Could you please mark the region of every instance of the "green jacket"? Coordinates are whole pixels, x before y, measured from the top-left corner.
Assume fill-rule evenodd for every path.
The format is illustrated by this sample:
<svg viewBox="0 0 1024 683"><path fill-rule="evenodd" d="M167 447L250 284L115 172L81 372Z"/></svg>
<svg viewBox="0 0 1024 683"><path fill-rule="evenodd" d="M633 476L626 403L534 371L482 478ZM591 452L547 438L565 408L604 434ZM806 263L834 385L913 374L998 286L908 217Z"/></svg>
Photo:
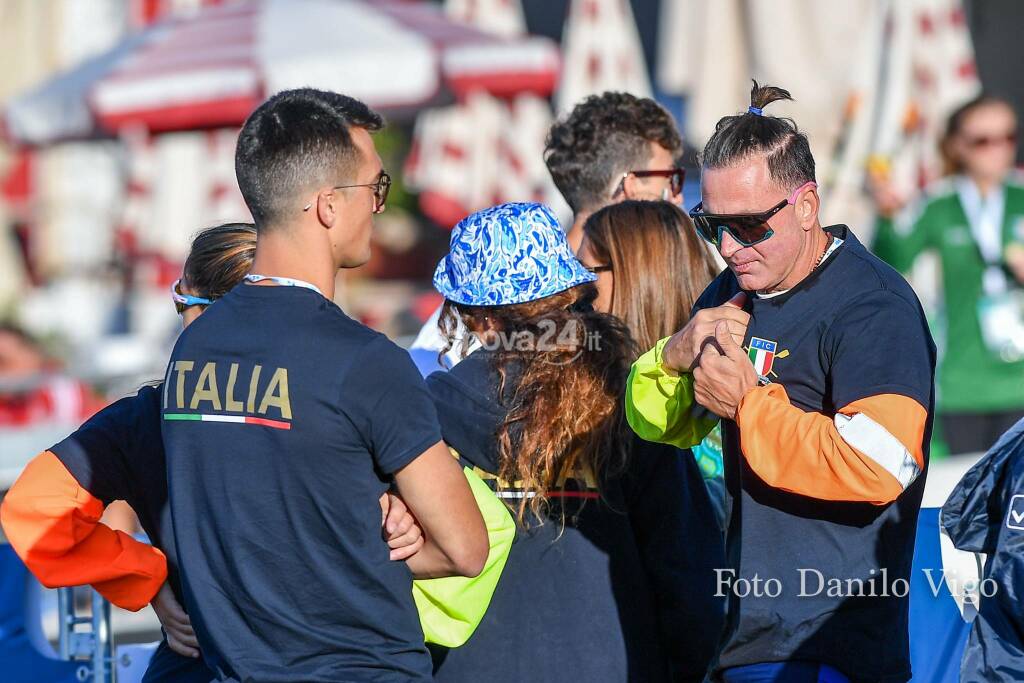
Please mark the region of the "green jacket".
<svg viewBox="0 0 1024 683"><path fill-rule="evenodd" d="M941 263L945 311L945 350L938 374L939 400L942 410L952 412L994 412L1024 407L1024 362L1005 362L985 345L976 308L983 292L982 279L986 264L971 233L968 221L953 182L946 180L934 185L920 202L894 219L879 219L873 249L877 255L902 272L909 270L918 255L925 250L937 250ZM1005 206L1002 237L1004 247L1014 242L1024 244L1024 187L1017 181L1008 181L1005 187Z"/></svg>

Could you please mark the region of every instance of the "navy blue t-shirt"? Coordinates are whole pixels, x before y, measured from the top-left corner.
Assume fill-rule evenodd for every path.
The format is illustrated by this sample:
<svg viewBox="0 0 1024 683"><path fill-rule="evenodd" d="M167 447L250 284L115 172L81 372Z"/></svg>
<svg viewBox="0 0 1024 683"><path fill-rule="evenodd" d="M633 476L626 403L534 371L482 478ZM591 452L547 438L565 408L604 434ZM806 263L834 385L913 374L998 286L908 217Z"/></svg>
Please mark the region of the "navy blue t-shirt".
<svg viewBox="0 0 1024 683"><path fill-rule="evenodd" d="M549 493L549 516L542 521L530 515L526 526L521 526L487 611L472 637L457 649L434 648L436 681L447 683L504 683L561 681L567 679L651 683L703 681L721 631L725 600L715 596L716 570L724 564L723 540L694 457L669 446L634 440L624 468L609 465L599 478L578 471ZM521 378L513 367L502 377L494 366L495 352L480 348L447 372L435 372L426 379L448 444L458 452L462 464L473 468L514 509L524 493L512 483L496 486L500 466L496 433L507 417Z"/></svg>
<svg viewBox="0 0 1024 683"><path fill-rule="evenodd" d="M160 429L160 389L146 385L134 396L121 399L97 413L72 434L50 449L84 489L107 505L116 500L124 500L132 507L152 544L164 552L168 566L168 581L179 602L183 601L167 497L166 464ZM164 641L153 655L144 680L206 683L212 676L202 659L187 658L172 652Z"/></svg>
<svg viewBox="0 0 1024 683"><path fill-rule="evenodd" d="M351 319L322 295L301 287L242 285L218 301L182 334L171 356L163 398L163 426L172 514L187 608L207 660L223 679L285 682L430 680L431 666L411 594L412 575L404 562L392 562L382 534L379 500L394 473L441 439L436 413L409 355L384 337Z"/></svg>
<svg viewBox="0 0 1024 683"><path fill-rule="evenodd" d="M811 498L768 485L745 461L740 430L732 420L722 420L725 477L731 505L727 534L727 568L734 571L736 589L726 591L730 600L725 634L719 655L718 670L768 662L805 661L831 665L857 683L909 680L908 600L903 588L910 574L917 522L926 476L919 476L892 503L882 505ZM833 417L838 410L856 401L888 393L909 397L928 411L921 447L927 464L934 402L935 348L921 307L912 289L897 272L868 252L845 225L825 228L844 242L807 277L793 288L772 298L752 296L746 305L750 318L743 346L773 350L773 359L762 363L760 372L784 387L792 406ZM723 305L740 290L736 277L727 269L711 283L695 305L695 310Z"/></svg>

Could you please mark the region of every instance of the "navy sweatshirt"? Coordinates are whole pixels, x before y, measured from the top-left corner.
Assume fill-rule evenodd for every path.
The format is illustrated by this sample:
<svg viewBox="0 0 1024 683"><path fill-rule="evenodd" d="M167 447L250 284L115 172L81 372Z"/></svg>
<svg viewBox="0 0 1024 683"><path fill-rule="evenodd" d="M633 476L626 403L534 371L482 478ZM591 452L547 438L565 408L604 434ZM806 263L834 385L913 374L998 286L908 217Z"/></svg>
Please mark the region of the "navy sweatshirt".
<svg viewBox="0 0 1024 683"><path fill-rule="evenodd" d="M599 489L583 479L569 479L564 489L551 492L551 517L542 526L533 521L521 527L487 613L471 639L461 648L433 650L437 682L564 681L568 676L578 680L623 681L702 681L714 654L723 621L724 600L715 597L715 568L724 565L723 540L698 468L688 452L635 439L624 473L604 477ZM447 443L493 487L499 467L495 435L507 412L498 395L499 378L492 367L493 352L479 349L448 373L436 372L426 379ZM499 494L515 510L522 491L502 487ZM515 389L516 376L509 375L506 397ZM564 509L566 522L563 530L559 511Z"/></svg>

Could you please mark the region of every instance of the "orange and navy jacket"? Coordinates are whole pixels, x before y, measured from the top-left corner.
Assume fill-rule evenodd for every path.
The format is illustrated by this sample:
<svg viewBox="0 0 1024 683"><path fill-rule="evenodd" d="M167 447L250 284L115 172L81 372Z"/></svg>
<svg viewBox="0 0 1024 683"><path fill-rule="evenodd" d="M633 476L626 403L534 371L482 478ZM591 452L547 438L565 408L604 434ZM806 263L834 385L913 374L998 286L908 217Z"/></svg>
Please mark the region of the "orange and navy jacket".
<svg viewBox="0 0 1024 683"><path fill-rule="evenodd" d="M146 386L137 396L126 398L101 411L68 438L32 459L5 497L0 512L3 529L14 550L43 585L51 588L89 584L114 604L134 612L149 603L168 576L168 563L163 551L99 522L105 507L114 500L127 500L137 512L144 529L158 545L162 536L159 516L166 502L166 478L159 420L159 391Z"/></svg>
<svg viewBox="0 0 1024 683"><path fill-rule="evenodd" d="M817 269L790 291L767 297L750 296L745 308L751 315L743 347L764 385L750 390L740 403L736 420L722 420L726 484L732 502L726 551L732 573L728 634L718 665L723 668L786 659L817 661L834 666L855 681L909 678L906 598L898 594L899 580L909 577L919 507L924 484L934 404L935 350L920 303L906 281L867 251L845 225L825 229L842 243ZM627 418L641 437L685 447L697 443L717 421L694 401L694 376L669 372L660 363L665 340L635 363L628 384ZM711 284L696 304L696 310L722 305L741 290L735 277L728 269ZM778 596L752 594L744 589L772 579L779 580ZM855 594L860 581L876 587Z"/></svg>

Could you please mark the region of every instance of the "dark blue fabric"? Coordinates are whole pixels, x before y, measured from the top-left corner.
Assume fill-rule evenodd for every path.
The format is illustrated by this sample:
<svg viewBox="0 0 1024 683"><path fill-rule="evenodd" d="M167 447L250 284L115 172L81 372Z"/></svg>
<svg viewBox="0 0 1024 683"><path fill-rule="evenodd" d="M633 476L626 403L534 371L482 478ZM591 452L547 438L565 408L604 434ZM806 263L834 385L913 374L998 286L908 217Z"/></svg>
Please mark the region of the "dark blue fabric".
<svg viewBox="0 0 1024 683"><path fill-rule="evenodd" d="M943 578L942 556L939 541L938 508L923 508L920 513L911 578L909 619L910 649L914 683L958 683L961 659L971 625L964 620Z"/></svg>
<svg viewBox="0 0 1024 683"><path fill-rule="evenodd" d="M521 528L484 619L466 645L452 650L435 649L436 680L446 682L561 682L569 678L582 681L701 681L714 654L723 620L724 600L715 597L715 569L724 562L722 537L696 463L690 453L636 439L625 471L603 476L599 498L551 498L552 512L543 525ZM478 349L449 372L432 374L427 381L448 443L492 485L498 468L495 434L507 411L497 396L499 377L492 368L493 353ZM597 496L597 488L583 478L570 478L565 485L570 494ZM518 381L511 373L505 390L512 393ZM559 516L563 510L567 516L564 530ZM519 490L508 486L502 492L513 493Z"/></svg>
<svg viewBox="0 0 1024 683"><path fill-rule="evenodd" d="M849 679L832 667L815 663L801 662L773 662L745 666L728 669L723 672L724 683L849 683Z"/></svg>
<svg viewBox="0 0 1024 683"><path fill-rule="evenodd" d="M405 350L350 318L320 294L300 287L240 285L214 304L181 335L172 354L164 393L163 427L172 514L186 605L206 658L221 677L244 681L305 682L430 680L431 665L411 595L411 574L404 562L392 562L382 536L379 498L389 487L390 476L441 439L436 414L420 376ZM203 415L224 419L270 421L257 423L174 420Z"/></svg>
<svg viewBox="0 0 1024 683"><path fill-rule="evenodd" d="M217 679L215 674L206 666L202 659L192 659L184 657L172 651L165 640L162 640L151 658L145 674L141 683L162 683L166 681L172 681L176 683L209 683Z"/></svg>
<svg viewBox="0 0 1024 683"><path fill-rule="evenodd" d="M954 490L942 509L941 522L956 547L962 550L988 554L983 579L994 585L995 595L981 597L979 613L972 626L961 669L961 679L965 683L1024 680L1024 420L1005 434L985 456L969 470ZM986 587L986 594L994 589Z"/></svg>
<svg viewBox="0 0 1024 683"><path fill-rule="evenodd" d="M179 602L183 601L167 497L166 463L160 428L160 389L146 385L135 396L124 398L101 410L67 438L49 449L56 455L84 489L107 505L115 500L125 500L136 513L152 544L163 551L168 560L168 581ZM182 657L172 651L162 641L150 664L147 675L154 671L152 680L190 682L200 680L210 681L213 675L202 660Z"/></svg>
<svg viewBox="0 0 1024 683"><path fill-rule="evenodd" d="M741 434L733 420L722 420L725 478L731 506L727 536L727 567L735 572L737 590L729 590L728 618L719 667L726 668L784 660L819 662L835 667L857 682L906 681L911 675L907 629L908 600L897 583L909 580L918 513L926 476L919 476L894 503L878 506L865 503L823 501L771 487L749 468L742 454ZM935 350L921 306L909 285L897 272L869 253L846 226L833 226L827 231L845 240L833 255L794 288L772 298L751 297L746 306L751 315L744 346L754 337L778 344L769 379L784 386L794 407L832 417L844 405L876 394L898 394L912 398L929 411L923 445L926 464L934 406ZM722 305L740 290L735 276L727 269L710 285L697 302L695 310ZM743 590L777 578L779 595ZM821 572L822 581L839 580L842 595L830 596L813 571ZM865 582L864 596L849 595L847 579Z"/></svg>
<svg viewBox="0 0 1024 683"><path fill-rule="evenodd" d="M26 624L27 608L38 608L27 604L26 591L29 572L10 546L5 543L0 545L0 663L2 670L0 677L6 683L73 683L77 681L76 672L80 663L62 661L45 656L34 646Z"/></svg>

